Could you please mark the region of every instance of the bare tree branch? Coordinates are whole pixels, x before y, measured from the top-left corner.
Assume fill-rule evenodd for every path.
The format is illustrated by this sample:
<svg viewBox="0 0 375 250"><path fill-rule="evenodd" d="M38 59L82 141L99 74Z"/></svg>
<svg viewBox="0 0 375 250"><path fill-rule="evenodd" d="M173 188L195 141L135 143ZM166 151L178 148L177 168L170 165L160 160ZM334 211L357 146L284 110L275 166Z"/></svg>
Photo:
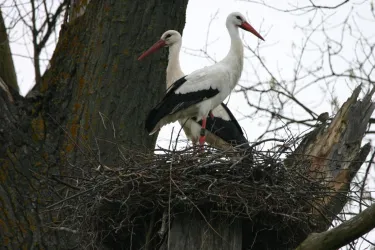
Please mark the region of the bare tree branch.
<svg viewBox="0 0 375 250"><path fill-rule="evenodd" d="M299 14L302 13L307 13L312 11L316 11L318 9L326 9L333 10L338 8L344 5L349 2L349 0L345 0L335 5L330 6L328 5L323 5L315 4L313 0L309 0L310 4L311 5L307 5L299 6L297 1L296 5L291 3L288 4L292 7L288 8L283 8L273 7L274 3L270 4L267 1L263 0L242 0L248 2L262 5L271 9L283 12L291 13L295 12Z"/></svg>
<svg viewBox="0 0 375 250"><path fill-rule="evenodd" d="M35 80L36 84L40 82L42 73L41 70L41 61L40 56L43 50L47 45L47 43L50 39L58 24L58 19L61 17L64 10L68 3L68 0L62 0L56 8L52 10L53 3L44 0L40 2L34 0L30 0L27 4L29 4L29 8L23 3L17 0L13 0L13 8L17 12L17 16L13 18L21 22L30 31L33 48L33 54L32 58L34 66Z"/></svg>
<svg viewBox="0 0 375 250"><path fill-rule="evenodd" d="M320 233L315 233L311 234L308 238L297 247L296 250L332 250L337 249L348 244L354 240L367 233L375 227L375 203L361 213L349 220L344 222L338 226L330 230Z"/></svg>

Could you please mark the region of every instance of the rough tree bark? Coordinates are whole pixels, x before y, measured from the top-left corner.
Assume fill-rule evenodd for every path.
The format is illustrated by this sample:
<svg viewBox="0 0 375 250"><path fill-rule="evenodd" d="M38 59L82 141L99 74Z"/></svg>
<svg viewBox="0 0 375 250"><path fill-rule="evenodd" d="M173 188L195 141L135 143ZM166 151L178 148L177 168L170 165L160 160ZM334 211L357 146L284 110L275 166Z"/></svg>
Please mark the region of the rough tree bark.
<svg viewBox="0 0 375 250"><path fill-rule="evenodd" d="M165 90L165 79L166 57L159 58L155 57L143 63L138 63L136 59L144 49L168 29L183 30L187 0L177 1L168 0L132 1L92 1L87 7L85 13L64 27L61 32L58 44L50 63L51 67L44 75L41 84L34 87L34 96L24 99L16 95L14 105L9 102L2 90L0 96L0 226L0 244L8 249L60 249L67 244L54 227L55 211L44 211L45 206L67 194L62 190L55 191L46 189L46 180L40 181L39 174L45 174L49 176L66 174L65 164L77 165L77 174L80 167L96 167L100 164L109 164L116 156L112 154L118 145L135 150L141 150L154 147L156 136L148 136L144 128L144 120L148 110L161 98Z"/></svg>
<svg viewBox="0 0 375 250"><path fill-rule="evenodd" d="M11 87L15 92L19 91L16 74L9 44L9 41L7 32L2 14L1 9L0 12L0 65L0 75L4 82L7 84L8 88Z"/></svg>

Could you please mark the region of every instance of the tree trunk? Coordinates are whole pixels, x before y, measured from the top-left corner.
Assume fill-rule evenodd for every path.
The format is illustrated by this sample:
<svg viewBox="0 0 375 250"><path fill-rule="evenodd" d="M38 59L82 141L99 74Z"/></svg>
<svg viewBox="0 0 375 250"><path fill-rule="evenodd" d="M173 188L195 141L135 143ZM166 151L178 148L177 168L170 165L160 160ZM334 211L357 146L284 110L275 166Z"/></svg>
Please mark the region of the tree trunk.
<svg viewBox="0 0 375 250"><path fill-rule="evenodd" d="M1 10L0 11L0 76L6 84L7 86L12 88L14 92L18 92L19 90L17 82L17 79L13 62L11 51L10 49L8 36L4 21Z"/></svg>
<svg viewBox="0 0 375 250"><path fill-rule="evenodd" d="M181 214L174 219L171 226L171 230L160 250L175 249L183 250L188 249L217 250L223 249L230 250L238 250L242 249L242 223L240 219L216 218L212 218L211 220L207 221L200 216L193 216L190 214Z"/></svg>
<svg viewBox="0 0 375 250"><path fill-rule="evenodd" d="M56 176L66 176L79 177L80 168L94 168L101 164L111 164L118 156L127 157L125 149L140 150L153 149L157 135L148 136L144 128L144 121L148 110L160 100L165 90L165 78L166 56L152 58L139 64L136 58L167 29L183 30L187 1L158 0L142 1L91 1L83 16L77 18L61 30L58 44L50 63L51 67L44 75L41 84L34 87L34 96L26 99L17 96L15 104L11 104L1 92L0 133L0 244L9 249L54 249L71 246L77 243L56 233L68 231L55 225L61 218L58 211L45 210L46 206L68 195L66 187L72 179L56 180ZM76 166L76 173L67 172L67 164ZM55 190L47 188L53 185Z"/></svg>

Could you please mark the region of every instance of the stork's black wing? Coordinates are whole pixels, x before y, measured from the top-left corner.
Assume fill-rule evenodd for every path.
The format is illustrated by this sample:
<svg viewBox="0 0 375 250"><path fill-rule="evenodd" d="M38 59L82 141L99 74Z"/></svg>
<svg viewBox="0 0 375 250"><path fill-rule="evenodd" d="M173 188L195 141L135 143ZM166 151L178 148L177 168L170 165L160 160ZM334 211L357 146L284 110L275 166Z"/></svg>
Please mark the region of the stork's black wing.
<svg viewBox="0 0 375 250"><path fill-rule="evenodd" d="M202 89L197 91L180 94L176 94L175 91L180 87L187 81L185 76L175 82L167 91L168 91L160 103L154 108L150 111L146 119L146 128L149 133L153 130L158 122L163 118L168 115L174 114L206 99L208 99L218 94L220 90L211 88L207 89Z"/></svg>
<svg viewBox="0 0 375 250"><path fill-rule="evenodd" d="M228 120L221 117L216 116L212 118L208 115L207 120L206 129L215 135L227 142L233 145L248 144L247 140L244 136L243 131L238 122L227 106L223 103L220 104L226 112L230 119ZM200 120L199 122L200 126L202 123Z"/></svg>

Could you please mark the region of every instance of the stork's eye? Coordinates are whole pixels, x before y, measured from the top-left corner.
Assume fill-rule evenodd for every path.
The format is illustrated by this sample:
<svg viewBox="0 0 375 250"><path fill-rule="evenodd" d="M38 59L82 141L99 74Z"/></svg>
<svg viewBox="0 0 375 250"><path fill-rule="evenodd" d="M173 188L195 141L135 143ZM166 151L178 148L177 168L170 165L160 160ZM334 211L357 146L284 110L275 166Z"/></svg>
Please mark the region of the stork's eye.
<svg viewBox="0 0 375 250"><path fill-rule="evenodd" d="M242 21L242 20L240 16L236 16L236 17L238 20Z"/></svg>
<svg viewBox="0 0 375 250"><path fill-rule="evenodd" d="M168 38L172 37L171 36L171 34L169 34L165 37Z"/></svg>

